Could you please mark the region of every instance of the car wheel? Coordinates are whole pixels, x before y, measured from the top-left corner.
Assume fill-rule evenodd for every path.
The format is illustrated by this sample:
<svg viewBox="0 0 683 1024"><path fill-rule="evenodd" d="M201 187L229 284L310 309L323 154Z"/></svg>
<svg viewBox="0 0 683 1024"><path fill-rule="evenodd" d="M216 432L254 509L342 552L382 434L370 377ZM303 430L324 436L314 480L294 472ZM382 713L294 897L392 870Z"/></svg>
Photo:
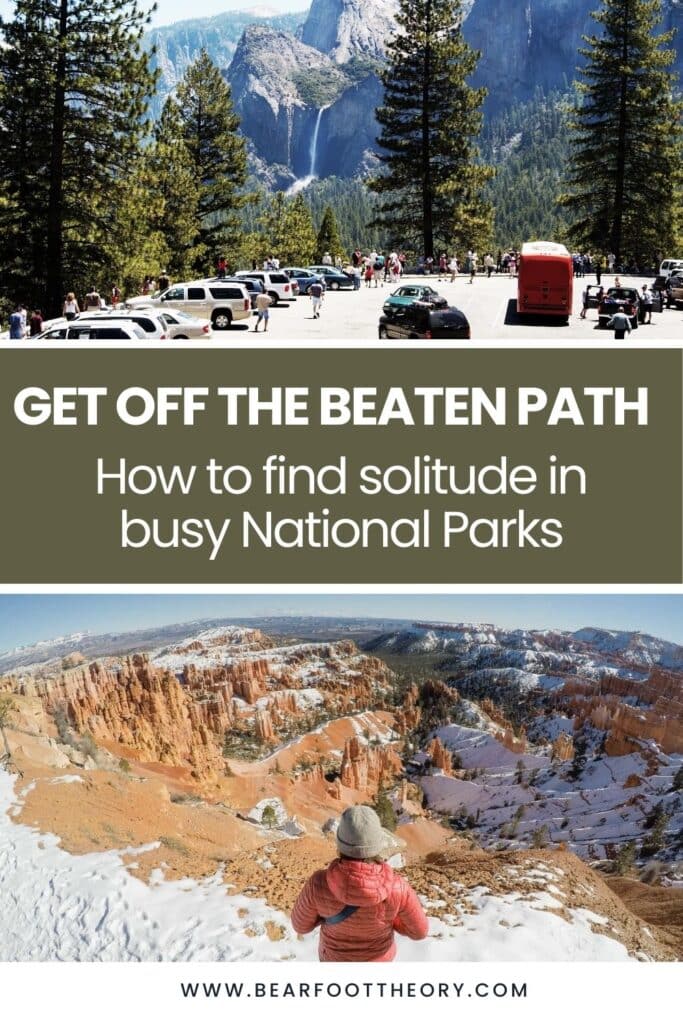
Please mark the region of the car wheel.
<svg viewBox="0 0 683 1024"><path fill-rule="evenodd" d="M215 312L212 317L212 324L214 329L219 330L226 330L230 328L232 320L232 313L228 310L220 310L222 311Z"/></svg>
<svg viewBox="0 0 683 1024"><path fill-rule="evenodd" d="M278 305L279 297L277 293L272 291L267 293L271 299L271 303L273 307Z"/></svg>
<svg viewBox="0 0 683 1024"><path fill-rule="evenodd" d="M388 339L388 334L386 326L383 325L379 327L379 339L385 340Z"/></svg>
<svg viewBox="0 0 683 1024"><path fill-rule="evenodd" d="M178 334L174 336L175 340L188 340L188 336L180 334Z"/></svg>
<svg viewBox="0 0 683 1024"><path fill-rule="evenodd" d="M339 290L339 282L335 281L331 281L329 285L330 289L334 291Z"/></svg>

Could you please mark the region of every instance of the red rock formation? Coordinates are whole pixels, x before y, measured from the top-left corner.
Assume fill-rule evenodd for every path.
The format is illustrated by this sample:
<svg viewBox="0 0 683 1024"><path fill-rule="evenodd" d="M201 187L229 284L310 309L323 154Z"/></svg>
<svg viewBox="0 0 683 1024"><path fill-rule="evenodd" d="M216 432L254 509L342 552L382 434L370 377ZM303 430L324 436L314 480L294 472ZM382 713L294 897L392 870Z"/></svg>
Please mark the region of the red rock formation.
<svg viewBox="0 0 683 1024"><path fill-rule="evenodd" d="M572 760L574 755L574 745L572 736L562 731L552 743L552 762Z"/></svg>
<svg viewBox="0 0 683 1024"><path fill-rule="evenodd" d="M352 737L346 741L344 749L340 772L341 781L344 786L359 790L374 789L382 782L391 778L403 770L400 758L392 746L372 746L362 743L359 737Z"/></svg>
<svg viewBox="0 0 683 1024"><path fill-rule="evenodd" d="M436 736L432 741L427 751L434 767L439 770L448 775L452 773L452 756L442 743L440 739Z"/></svg>
<svg viewBox="0 0 683 1024"><path fill-rule="evenodd" d="M261 708L257 708L255 715L255 729L256 737L265 743L272 741L275 737L275 732L271 715L268 710Z"/></svg>
<svg viewBox="0 0 683 1024"><path fill-rule="evenodd" d="M417 705L417 700L419 695L417 687L414 684L407 692L400 710L396 712L395 719L396 729L400 735L405 735L417 727L421 718L421 710Z"/></svg>
<svg viewBox="0 0 683 1024"><path fill-rule="evenodd" d="M647 680L641 682L610 676L598 681L573 679L567 682L554 698L563 702L575 715L576 728L588 719L595 727L607 732L605 751L611 756L617 756L641 750L643 741L653 741L666 753L683 753L683 674L653 668ZM634 707L619 698L636 696L642 705Z"/></svg>
<svg viewBox="0 0 683 1024"><path fill-rule="evenodd" d="M128 657L121 671L115 673L95 663L86 668L74 669L50 680L37 680L24 685L42 699L47 710L52 713L63 707L74 730L82 733L89 731L95 739L114 742L138 751L140 760L189 767L197 778L207 778L222 770L224 763L216 734L221 734L231 722L228 709L220 693L196 702L183 688L171 672L154 668L145 654Z"/></svg>

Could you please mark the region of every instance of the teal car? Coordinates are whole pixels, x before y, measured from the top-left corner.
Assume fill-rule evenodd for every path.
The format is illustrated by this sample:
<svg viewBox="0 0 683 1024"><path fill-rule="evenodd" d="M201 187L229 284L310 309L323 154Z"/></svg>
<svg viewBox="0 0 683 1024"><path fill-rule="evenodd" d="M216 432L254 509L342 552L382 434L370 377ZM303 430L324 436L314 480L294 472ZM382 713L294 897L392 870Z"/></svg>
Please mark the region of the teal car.
<svg viewBox="0 0 683 1024"><path fill-rule="evenodd" d="M437 308L443 308L448 306L448 301L430 286L421 284L407 284L399 287L387 297L383 305L383 309L385 313L402 306L407 306L417 302L427 302Z"/></svg>

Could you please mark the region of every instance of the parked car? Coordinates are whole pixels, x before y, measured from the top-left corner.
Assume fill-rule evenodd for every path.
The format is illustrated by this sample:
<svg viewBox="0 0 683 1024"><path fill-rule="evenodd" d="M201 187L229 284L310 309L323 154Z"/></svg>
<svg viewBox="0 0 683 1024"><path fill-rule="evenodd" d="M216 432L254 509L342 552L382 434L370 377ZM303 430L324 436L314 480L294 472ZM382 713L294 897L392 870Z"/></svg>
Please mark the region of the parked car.
<svg viewBox="0 0 683 1024"><path fill-rule="evenodd" d="M257 295L266 291L265 287L261 281L250 278L233 278L231 277L224 280L229 281L233 281L240 284L248 291L251 303L252 310L256 308L256 301Z"/></svg>
<svg viewBox="0 0 683 1024"><path fill-rule="evenodd" d="M674 306L678 309L683 309L683 273L678 274L672 274L667 281L667 305Z"/></svg>
<svg viewBox="0 0 683 1024"><path fill-rule="evenodd" d="M430 286L417 284L402 285L389 295L386 299L383 306L385 312L394 307L408 305L419 301L428 302L435 307L448 307L448 300Z"/></svg>
<svg viewBox="0 0 683 1024"><path fill-rule="evenodd" d="M213 332L210 321L205 318L194 317L179 310L166 309L158 313L159 318L163 320L167 327L168 337L174 340L200 339L212 338Z"/></svg>
<svg viewBox="0 0 683 1024"><path fill-rule="evenodd" d="M292 301L297 298L292 283L286 273L282 271L240 271L234 276L238 281L247 278L261 282L271 299L271 303L274 307L281 301Z"/></svg>
<svg viewBox="0 0 683 1024"><path fill-rule="evenodd" d="M62 340L85 341L123 340L132 341L147 340L144 330L134 323L120 318L116 320L98 319L66 322L60 326L55 326L37 336L34 340Z"/></svg>
<svg viewBox="0 0 683 1024"><path fill-rule="evenodd" d="M308 294L308 290L311 284L321 280L320 276L305 268L294 267L284 268L284 273L286 273L291 280L297 283L301 294Z"/></svg>
<svg viewBox="0 0 683 1024"><path fill-rule="evenodd" d="M192 316L209 319L214 330L222 330L229 329L233 321L250 318L252 309L249 294L242 281L198 280L191 282L175 284L151 299L147 296L139 296L129 300L126 305L130 308L153 307L159 309L178 309Z"/></svg>
<svg viewBox="0 0 683 1024"><path fill-rule="evenodd" d="M683 271L683 259L666 258L661 263L659 269L659 275L667 277L676 272Z"/></svg>
<svg viewBox="0 0 683 1024"><path fill-rule="evenodd" d="M323 280L327 289L329 289L333 291L346 288L354 289L354 281L353 276L340 271L333 267L322 265L310 266L308 270Z"/></svg>
<svg viewBox="0 0 683 1024"><path fill-rule="evenodd" d="M134 323L142 330L147 340L163 340L170 337L168 327L165 321L154 307L146 309L129 309L121 308L107 312L90 311L79 313L71 323L79 323L85 321L97 321L104 319L116 321L123 320Z"/></svg>
<svg viewBox="0 0 683 1024"><path fill-rule="evenodd" d="M469 323L464 313L455 307L435 307L430 303L416 302L410 305L395 306L380 317L378 333L380 339L440 339L447 340L470 339L471 331Z"/></svg>
<svg viewBox="0 0 683 1024"><path fill-rule="evenodd" d="M602 302L598 308L599 328L605 328L614 313L620 311L628 311L632 329L636 329L638 325L639 294L637 288L627 287L610 287L606 292Z"/></svg>

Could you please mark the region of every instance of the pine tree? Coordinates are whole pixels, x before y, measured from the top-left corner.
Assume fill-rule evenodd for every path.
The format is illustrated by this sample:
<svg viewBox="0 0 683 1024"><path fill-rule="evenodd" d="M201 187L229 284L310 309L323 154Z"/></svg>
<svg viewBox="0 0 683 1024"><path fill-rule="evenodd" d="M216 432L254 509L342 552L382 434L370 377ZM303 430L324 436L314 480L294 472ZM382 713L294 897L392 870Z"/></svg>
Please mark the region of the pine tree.
<svg viewBox="0 0 683 1024"><path fill-rule="evenodd" d="M671 791L679 791L683 790L683 764L678 769L673 779L672 784Z"/></svg>
<svg viewBox="0 0 683 1024"><path fill-rule="evenodd" d="M319 263L328 252L333 260L338 256L343 256L344 250L341 240L335 215L331 206L327 205L325 209L317 236L315 247L315 258Z"/></svg>
<svg viewBox="0 0 683 1024"><path fill-rule="evenodd" d="M316 248L316 239L310 210L301 192L290 200L281 192L277 192L271 199L264 211L260 221L261 236L262 240L258 259L262 259L272 255L278 258L282 266L305 265L313 261Z"/></svg>
<svg viewBox="0 0 683 1024"><path fill-rule="evenodd" d="M676 235L676 217L680 215L679 196L683 183L681 155L681 117L683 105L675 94L675 75L671 69L676 53L668 47L674 32L655 32L662 19L661 0L602 0L599 10L592 14L599 30L583 38L587 45L579 51L587 63L580 69L579 100L574 109L571 163L565 193L560 200L574 217L568 236L578 245L615 253L618 263L628 256L651 256L658 251L668 251Z"/></svg>
<svg viewBox="0 0 683 1024"><path fill-rule="evenodd" d="M211 255L201 240L200 185L196 178L191 154L184 140L178 109L174 101L167 101L155 129L154 139L145 155L144 170L149 197L150 219L150 231L159 233L165 245L164 268L172 280L182 280L192 273L193 267L204 265L210 260Z"/></svg>
<svg viewBox="0 0 683 1024"><path fill-rule="evenodd" d="M155 83L140 43L150 16L135 3L112 0L17 0L13 21L3 23L0 44L0 177L5 181L11 204L0 216L0 228L9 240L11 257L8 283L51 314L60 308L66 285L77 291L97 282L106 269L117 205L125 191L128 168L138 149L147 99Z"/></svg>
<svg viewBox="0 0 683 1024"><path fill-rule="evenodd" d="M574 738L574 752L572 762L568 773L571 780L577 781L581 775L586 765L587 760L588 742L587 738L584 733L578 733Z"/></svg>
<svg viewBox="0 0 683 1024"><path fill-rule="evenodd" d="M636 857L636 844L634 840L621 845L618 850L614 862L614 869L615 873L621 876L627 875L635 863Z"/></svg>
<svg viewBox="0 0 683 1024"><path fill-rule="evenodd" d="M200 226L195 242L199 252L193 262L194 270L201 274L208 264L222 254L230 258L239 244L241 231L238 211L250 198L244 191L247 169L245 140L238 132L240 120L234 110L230 87L206 52L202 50L198 58L187 70L172 100L181 126L182 138L189 151L195 177L199 185L199 202Z"/></svg>
<svg viewBox="0 0 683 1024"><path fill-rule="evenodd" d="M490 234L491 208L480 196L485 183L493 176L493 170L479 162L475 140L481 130L481 106L486 90L471 88L466 82L477 67L479 55L463 39L461 28L463 17L462 0L400 0L397 22L399 30L387 47L388 63L381 75L384 88L384 103L375 113L381 128L378 144L383 173L368 183L381 197L379 222L387 228L391 242L404 247L418 244L426 255L434 255L436 244L481 245Z"/></svg>
<svg viewBox="0 0 683 1024"><path fill-rule="evenodd" d="M393 832L395 831L398 823L396 813L390 799L384 789L380 788L377 794L376 800L373 806L379 818L383 828Z"/></svg>

